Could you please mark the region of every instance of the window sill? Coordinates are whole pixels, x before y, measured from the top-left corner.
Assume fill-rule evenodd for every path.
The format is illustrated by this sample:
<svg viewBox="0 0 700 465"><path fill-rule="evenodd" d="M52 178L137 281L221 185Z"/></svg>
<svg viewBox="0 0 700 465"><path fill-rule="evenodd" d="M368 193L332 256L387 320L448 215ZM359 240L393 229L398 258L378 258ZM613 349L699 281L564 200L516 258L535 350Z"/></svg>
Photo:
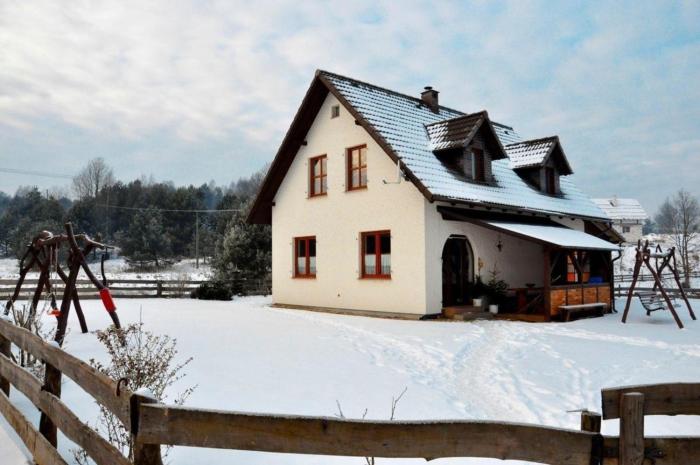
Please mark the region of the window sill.
<svg viewBox="0 0 700 465"><path fill-rule="evenodd" d="M296 275L291 278L293 279L316 279L316 275Z"/></svg>
<svg viewBox="0 0 700 465"><path fill-rule="evenodd" d="M359 277L360 280L392 280L391 275L364 275Z"/></svg>
<svg viewBox="0 0 700 465"><path fill-rule="evenodd" d="M319 197L323 197L327 196L327 192L322 193L309 195L308 196L307 198L310 199Z"/></svg>
<svg viewBox="0 0 700 465"><path fill-rule="evenodd" d="M365 186L362 186L350 188L346 189L346 192L361 191L366 190L367 188L366 184Z"/></svg>

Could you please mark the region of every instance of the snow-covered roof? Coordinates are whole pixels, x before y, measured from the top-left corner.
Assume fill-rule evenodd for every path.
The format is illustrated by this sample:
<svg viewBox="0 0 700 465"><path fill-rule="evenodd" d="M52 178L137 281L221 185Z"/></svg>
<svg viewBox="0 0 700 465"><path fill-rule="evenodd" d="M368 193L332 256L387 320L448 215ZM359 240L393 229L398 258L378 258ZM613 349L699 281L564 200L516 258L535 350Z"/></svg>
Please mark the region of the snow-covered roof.
<svg viewBox="0 0 700 465"><path fill-rule="evenodd" d="M496 221L484 221L484 223L494 228L515 234L515 235L524 236L559 247L565 248L589 250L619 250L621 247L581 231L570 229L565 227Z"/></svg>
<svg viewBox="0 0 700 465"><path fill-rule="evenodd" d="M444 128L439 122L467 115L462 112L442 106L436 113L418 99L356 80L319 70L319 75L366 121L400 160L410 174L429 192L433 199L476 204L505 206L550 214L607 219L606 215L582 192L575 186L568 175L560 179L560 195L550 196L527 184L511 167L508 159L492 161L493 184L481 184L468 181L443 164L434 154L427 128L433 127L436 134ZM510 127L497 123L489 123L503 144L518 142L519 137ZM445 138L440 142L448 145L454 143Z"/></svg>
<svg viewBox="0 0 700 465"><path fill-rule="evenodd" d="M511 162L511 168L516 169L542 165L547 156L556 144L556 138L553 137L513 143L505 145L506 152Z"/></svg>
<svg viewBox="0 0 700 465"><path fill-rule="evenodd" d="M615 220L645 220L649 217L637 199L614 197L612 198L600 198L592 199L597 206L604 211L609 218Z"/></svg>

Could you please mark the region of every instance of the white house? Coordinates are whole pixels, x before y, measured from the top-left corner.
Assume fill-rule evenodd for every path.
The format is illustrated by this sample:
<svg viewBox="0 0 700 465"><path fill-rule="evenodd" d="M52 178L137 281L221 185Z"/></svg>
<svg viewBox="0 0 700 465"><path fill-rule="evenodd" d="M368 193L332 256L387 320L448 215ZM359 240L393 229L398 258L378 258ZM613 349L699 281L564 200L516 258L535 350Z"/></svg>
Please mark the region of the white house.
<svg viewBox="0 0 700 465"><path fill-rule="evenodd" d="M271 166L247 219L251 223L272 224L272 293L275 304L290 307L411 317L440 313L445 306L468 305L480 290L473 285L479 275L485 282L494 275L508 284L509 294L501 303L501 311L540 315L543 320L558 316L561 305L602 302L609 306L612 283L611 252L618 247L607 240L619 240L605 214L569 180L572 171L557 136L523 141L511 127L491 121L487 112L465 113L439 105L437 91L428 87L416 98L328 72L318 70Z"/></svg>
<svg viewBox="0 0 700 465"><path fill-rule="evenodd" d="M645 222L649 217L637 199L621 198L614 196L611 198L600 198L592 199L607 215L611 219L613 227L624 239L628 243L635 243L643 236L643 226Z"/></svg>

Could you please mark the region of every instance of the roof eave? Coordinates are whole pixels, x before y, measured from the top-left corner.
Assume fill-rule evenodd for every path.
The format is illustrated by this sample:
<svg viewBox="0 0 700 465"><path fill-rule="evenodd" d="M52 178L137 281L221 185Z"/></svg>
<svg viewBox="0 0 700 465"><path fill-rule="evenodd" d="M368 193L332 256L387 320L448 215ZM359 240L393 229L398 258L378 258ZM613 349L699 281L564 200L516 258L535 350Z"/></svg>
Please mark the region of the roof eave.
<svg viewBox="0 0 700 465"><path fill-rule="evenodd" d="M439 195L434 195L433 202L444 202L452 204L458 204L473 207L513 212L520 214L527 214L552 217L563 217L574 218L589 221L603 222L607 224L612 221L606 217L597 217L578 214L567 212L561 212L520 207L509 205L472 200L456 199Z"/></svg>

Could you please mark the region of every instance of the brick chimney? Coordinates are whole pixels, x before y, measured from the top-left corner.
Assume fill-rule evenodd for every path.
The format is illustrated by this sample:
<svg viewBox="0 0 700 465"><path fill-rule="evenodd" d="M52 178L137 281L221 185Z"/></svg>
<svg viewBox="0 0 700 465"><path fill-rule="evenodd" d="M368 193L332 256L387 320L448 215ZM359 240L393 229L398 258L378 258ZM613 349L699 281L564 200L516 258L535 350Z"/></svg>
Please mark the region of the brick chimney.
<svg viewBox="0 0 700 465"><path fill-rule="evenodd" d="M431 86L426 86L421 94L421 100L429 107L432 112L437 113L439 112L438 91L433 89Z"/></svg>

